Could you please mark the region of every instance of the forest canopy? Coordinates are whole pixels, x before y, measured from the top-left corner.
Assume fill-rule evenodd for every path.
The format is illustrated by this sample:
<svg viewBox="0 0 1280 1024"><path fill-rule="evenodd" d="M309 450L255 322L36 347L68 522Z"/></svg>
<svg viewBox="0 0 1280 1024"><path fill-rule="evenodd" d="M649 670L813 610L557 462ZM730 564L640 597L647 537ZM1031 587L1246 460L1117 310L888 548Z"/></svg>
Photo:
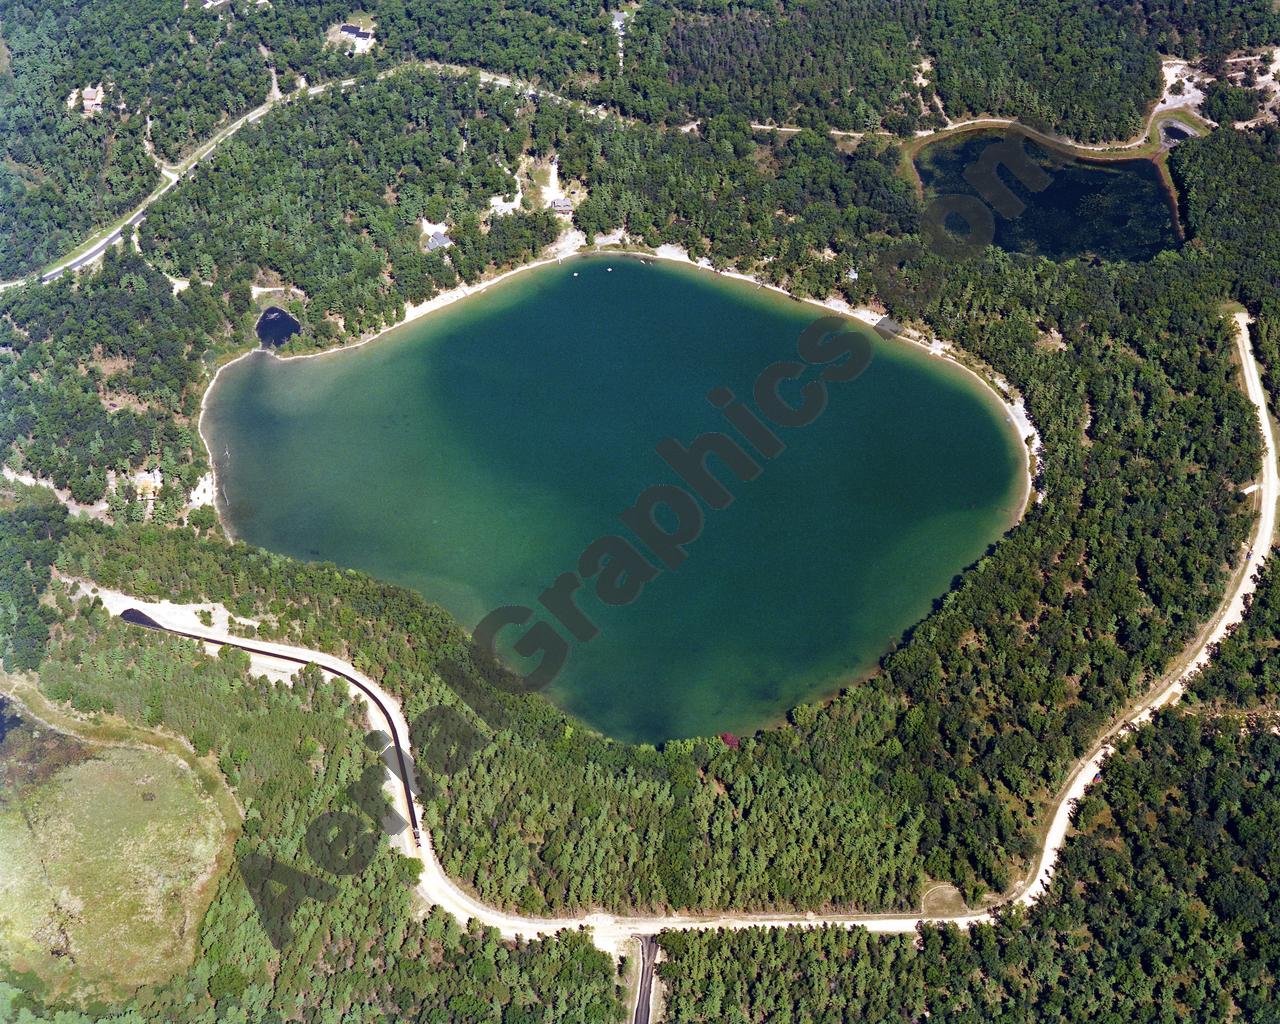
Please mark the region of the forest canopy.
<svg viewBox="0 0 1280 1024"><path fill-rule="evenodd" d="M687 134L585 115L571 106L422 71L402 71L381 81L292 104L240 134L156 206L139 235L140 254L109 262L100 283L14 293L14 320L37 341L56 322L48 351L77 355L66 385L92 380L77 368L106 354L74 338L87 314L54 316L47 303L109 300L125 283L166 317L203 317L207 340L134 363L129 387L155 414L194 407L202 357L242 346L249 283L272 279L301 289L304 330L290 345L312 348L367 334L442 287L530 259L558 229L545 210L486 215L489 196L509 190L523 160L557 158L562 173L587 187L574 220L589 235L621 228L649 245L673 243L806 294L885 299L896 314L950 340L1020 389L1046 443L1038 483L1046 497L885 660L880 674L828 706L796 709L792 723L731 748L716 740L667 744L657 755L576 730L545 701L519 705L501 735L447 779L434 780L439 845L448 868L493 901L537 912L579 906L911 906L925 877L954 881L972 903L1007 887L1034 847L1032 826L1070 766L1119 707L1152 683L1215 607L1253 518L1237 491L1255 474L1260 445L1251 409L1237 386L1231 326L1219 314L1240 259L1227 230L1210 225L1198 197L1219 195L1218 136L1183 144L1173 160L1198 239L1147 264L1038 260L992 250L952 264L915 243L920 203L900 176L895 147L868 143L848 153L817 133L772 136L726 114ZM64 563L78 574L155 595L220 593L249 610L320 583L283 588L281 563L246 562L243 550L151 530L78 536ZM413 644L414 629L458 643L459 630L441 611L390 587L373 604L398 610L398 625L344 612L351 636L369 636L368 666L417 711L449 697L436 685L445 651ZM94 497L107 468L157 460L181 480L202 468L172 412L173 431L107 448L79 466L81 493ZM31 403L11 437L24 458L43 457L71 483L84 444L58 432L57 403ZM448 216L458 239L448 258L422 251L420 220ZM335 650L331 627L293 619L281 635ZM148 262L175 276L210 282L170 295ZM116 346L123 357L166 336L153 330ZM137 370L154 362L176 375L164 387ZM278 146L296 157L249 175ZM1275 175L1274 158L1258 155L1252 181ZM550 806L538 797L546 779L563 798ZM582 843L583 807L593 807L590 842ZM502 857L487 859L495 820Z"/></svg>
<svg viewBox="0 0 1280 1024"><path fill-rule="evenodd" d="M649 122L667 125L728 114L746 122L910 134L974 115L1006 115L1090 143L1134 135L1161 88L1160 54L1219 60L1231 51L1280 42L1280 16L1269 0L1189 5L1161 0L1140 4L943 0L814 0L799 5L770 0L650 0L628 11L620 52L608 11L584 0L548 0L533 7L510 0L365 0L361 7L374 26L376 45L367 55L351 56L328 41L327 32L352 13L338 0L230 0L211 8L181 0L98 0L84 4L0 0L0 152L0 277L14 277L46 265L90 231L132 208L161 181L158 163L176 164L217 130L277 94L421 60L506 73ZM102 85L103 110L82 117L79 90Z"/></svg>
<svg viewBox="0 0 1280 1024"><path fill-rule="evenodd" d="M214 763L245 809L236 862L305 873L304 899L281 933L250 872L228 870L202 923L197 963L104 1019L125 1022L395 1019L492 1022L615 1021L622 1013L616 968L579 933L524 945L413 907L414 868L379 838L365 872L325 871L305 844L315 816L362 812L356 781L381 770L347 694L308 669L288 686L253 676L245 658L125 627L67 577L157 599L222 602L254 634L345 656L403 702L416 745L441 748L418 766L428 826L448 873L487 902L529 913L725 909L908 910L938 881L978 908L1014 888L1038 849L1037 829L1072 767L1119 712L1163 678L1218 607L1256 519L1246 494L1263 451L1253 409L1241 390L1229 301L1245 304L1273 396L1280 367L1280 132L1223 128L1176 146L1168 161L1190 239L1148 261L1035 258L989 248L952 261L923 244L921 204L892 137L832 140L823 129L913 131L965 113L1010 113L1090 141L1134 133L1159 88L1161 52L1213 57L1278 39L1270 0L1195 5L741 0L651 0L628 18L620 67L608 13L595 4L369 0L379 45L358 59L324 43L324 30L351 12L335 2L34 4L0 0L0 268L7 277L37 268L134 204L209 131L301 82L355 81L279 105L200 162L94 270L0 294L0 444L6 465L64 489L78 516L41 488L0 488L0 643L5 669L35 672L45 695L77 712L171 732ZM669 244L801 294L877 304L1018 391L1044 442L1035 484L1042 499L887 654L873 677L756 735L631 747L591 732L543 698L510 696L449 615L426 597L332 565L299 562L222 539L213 513L187 509L187 494L208 467L195 419L213 367L251 346L257 287L284 286L303 325L290 350L319 349L365 337L439 291L530 261L569 225L593 239L619 229L644 247ZM1246 621L1190 688L1190 706L1130 739L1085 803L1048 901L968 934L926 928L919 943L838 931L664 937L673 1020L1265 1019L1274 1014L1277 742L1273 732L1278 573L1267 573ZM421 67L391 68L425 58L512 72L613 112ZM551 160L585 195L568 224L523 188ZM167 484L149 508L121 480L157 468ZM41 1011L38 994L1 985L0 1015ZM66 95L102 80L109 102L87 118ZM422 221L448 223L447 255L424 245ZM489 200L521 191L528 200L504 215ZM1243 108L1237 93L1218 90L1224 121Z"/></svg>

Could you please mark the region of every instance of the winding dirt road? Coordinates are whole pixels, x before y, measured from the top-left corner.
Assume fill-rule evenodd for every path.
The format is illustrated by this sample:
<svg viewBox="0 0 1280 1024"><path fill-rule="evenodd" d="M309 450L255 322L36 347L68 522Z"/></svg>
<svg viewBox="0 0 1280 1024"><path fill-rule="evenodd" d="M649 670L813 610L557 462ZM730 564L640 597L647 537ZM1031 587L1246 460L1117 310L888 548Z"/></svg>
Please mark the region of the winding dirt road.
<svg viewBox="0 0 1280 1024"><path fill-rule="evenodd" d="M245 125L255 123L273 108L306 96L315 96L333 88L351 88L358 79L346 78L308 87L303 86L287 94L280 92L275 68L271 68L272 88L264 103L221 128L177 165L166 165L152 154L163 183L112 226L99 228L71 254L26 277L0 282L0 292L36 279L45 284L94 262L111 246L118 243L124 228L140 225L148 209L219 146ZM377 73L378 81L411 66L458 78L473 75L486 84L515 89L569 106L601 119L611 115L632 124L636 120L582 100L576 100L513 76L469 66L429 60L410 60ZM1127 141L1099 144L1081 144L1067 138L1030 132L1038 137L1084 151L1121 151L1143 145L1156 118L1177 109L1193 106L1193 97L1174 98L1169 92L1169 66L1187 67L1185 61L1167 58L1162 64L1166 80L1164 89L1147 118L1142 133ZM942 131L917 133L917 144L923 139L969 127L1009 127L1019 123L1015 118L979 117L948 124ZM753 122L750 126L756 130L792 134L802 131L800 127ZM868 132L832 129L827 132L830 137L859 139L870 133L890 137L884 130ZM672 126L674 130L685 132L696 129L700 119L683 126ZM1280 67L1280 49L1275 63Z"/></svg>
<svg viewBox="0 0 1280 1024"><path fill-rule="evenodd" d="M596 946L617 958L629 950L640 953L641 967L633 1020L648 1021L655 950L652 940L660 931L838 926L863 928L876 933L910 933L925 923L950 923L962 927L993 921L996 909L956 915L897 914L785 914L751 913L639 915L623 916L600 912L549 918L524 916L488 906L449 878L435 853L428 830L416 828L423 817L414 788L408 724L398 701L348 662L323 652L232 635L226 610L218 605L191 605L146 601L82 581L72 581L101 598L108 611L141 625L161 629L215 646L228 645L247 651L256 670L287 679L300 665L311 663L346 682L368 708L371 722L388 730L399 760L399 772L388 773L388 790L398 813L414 826L391 839L394 847L423 864L417 892L462 922L474 918L509 939L537 939L565 930L588 929ZM1188 679L1208 663L1215 647L1243 618L1259 572L1274 542L1280 485L1275 438L1259 370L1252 350L1246 313L1234 315L1245 391L1257 412L1265 448L1260 479L1248 492L1257 495L1259 513L1254 540L1215 617L1172 672L1114 724L1072 774L1054 804L1036 871L1003 903L1030 906L1046 894L1058 856L1068 836L1072 810L1103 766L1121 732L1150 718L1155 711L1179 699ZM205 625L197 615L202 611L211 614L213 625Z"/></svg>
<svg viewBox="0 0 1280 1024"><path fill-rule="evenodd" d="M1245 390L1258 414L1265 448L1260 480L1250 492L1257 495L1259 515L1254 540L1218 612L1179 665L1113 726L1076 768L1056 800L1036 870L1007 902L1026 906L1035 903L1047 890L1054 864L1067 837L1072 810L1114 748L1115 739L1126 729L1148 720L1155 711L1179 699L1188 679L1208 663L1215 647L1244 617L1249 597L1256 588L1256 578L1274 542L1280 485L1275 438L1259 370L1252 350L1246 313L1234 315ZM993 919L993 910L957 915L896 914L814 914L727 913L716 915L679 914L622 916L601 912L551 918L528 917L488 906L453 882L444 872L425 828L420 842L406 831L395 840L401 851L422 861L423 871L418 888L422 896L462 920L473 917L509 938L538 938L566 929L589 928L598 947L617 956L633 940L668 930L740 929L758 927L860 926L874 932L908 933L924 923L949 922L965 927ZM347 681L369 707L371 720L383 722L400 750L409 758L408 726L398 701L348 662L323 652L231 635L222 606L150 602L80 581L82 586L99 596L109 611L117 615L136 608L157 627L214 645L230 645L247 651L258 670L288 675L307 662ZM410 822L423 820L411 783L411 762L393 788L396 809ZM205 626L196 615L201 609L214 614L214 626Z"/></svg>
<svg viewBox="0 0 1280 1024"><path fill-rule="evenodd" d="M1246 394L1257 412L1264 446L1260 479L1256 483L1258 517L1251 545L1214 618L1205 626L1191 650L1172 673L1168 674L1147 698L1116 721L1074 771L1056 802L1035 874L1013 901L1026 907L1036 902L1048 888L1056 858L1066 839L1074 806L1095 778L1121 734L1150 720L1156 711L1177 701L1185 690L1186 682L1209 663L1216 647L1245 617L1249 600L1257 587L1257 578L1276 541L1277 502L1280 497L1280 471L1277 467L1277 448L1265 390L1251 343L1248 314L1235 313L1236 339Z"/></svg>

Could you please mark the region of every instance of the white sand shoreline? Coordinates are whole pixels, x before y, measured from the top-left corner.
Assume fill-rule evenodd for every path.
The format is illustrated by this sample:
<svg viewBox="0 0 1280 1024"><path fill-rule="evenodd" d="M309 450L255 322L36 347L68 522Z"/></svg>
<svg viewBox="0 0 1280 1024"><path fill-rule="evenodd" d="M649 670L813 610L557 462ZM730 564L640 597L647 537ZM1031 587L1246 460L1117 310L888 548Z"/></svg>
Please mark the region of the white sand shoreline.
<svg viewBox="0 0 1280 1024"><path fill-rule="evenodd" d="M988 370L990 380L959 359L949 344L938 340L928 341L901 327L890 318L865 307L854 307L840 298L817 299L796 296L782 288L737 271L716 271L706 259L696 261L680 246L665 244L651 250L644 248L609 249L605 247L631 244L622 229L597 237L590 246L581 230L569 229L560 236L544 256L471 285L459 285L420 303L407 305L401 319L351 343L315 352L282 355L262 348L251 349L220 366L206 387L201 402L198 431L209 458L215 510L226 537L235 539L224 514L217 462L203 428L209 398L223 370L246 358L260 353L283 362L331 356L363 347L442 308L486 290L517 275L574 257L596 254L658 259L682 264L748 283L797 301L849 317L873 328L887 321L896 327L891 338L912 344L966 372L995 397L1005 412L1007 420L1031 455L1024 465L1024 489L1020 504L1020 520L1031 497L1042 451L1041 436L1027 413L1023 398L995 372Z"/></svg>
<svg viewBox="0 0 1280 1024"><path fill-rule="evenodd" d="M818 299L793 295L782 287L764 282L754 276L735 271L716 271L706 259L694 261L682 247L668 244L660 246L650 254L638 251L634 255L651 255L655 258L683 263L727 277L747 282L797 301L853 318L874 329L884 327L887 332L892 324L891 339L908 343L923 349L930 355L943 359L970 375L998 400L1020 440L1029 450L1031 457L1025 468L1025 488L1021 503L1024 507L1031 495L1042 452L1042 442L1038 431L1027 412L1024 399L1001 375L988 368L990 380L958 358L953 347L949 343L937 339L927 340L887 315L878 313L866 307L854 307L844 300L837 298Z"/></svg>

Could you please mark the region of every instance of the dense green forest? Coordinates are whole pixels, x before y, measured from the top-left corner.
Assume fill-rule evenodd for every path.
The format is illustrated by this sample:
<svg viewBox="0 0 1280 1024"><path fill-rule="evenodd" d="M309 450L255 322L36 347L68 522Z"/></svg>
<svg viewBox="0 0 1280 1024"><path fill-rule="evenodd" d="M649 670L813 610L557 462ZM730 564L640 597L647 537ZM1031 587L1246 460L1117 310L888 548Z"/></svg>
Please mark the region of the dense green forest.
<svg viewBox="0 0 1280 1024"><path fill-rule="evenodd" d="M1088 143L1133 135L1161 87L1157 55L1220 56L1234 49L1275 43L1280 19L1269 2L1199 4L1019 3L1014 0L818 0L800 5L772 0L659 0L642 4L627 33L626 74L600 88L624 110L649 118L674 120L731 112L756 121L826 125L850 131L883 126L901 135L942 124L937 104L954 120L978 114L1011 116Z"/></svg>
<svg viewBox="0 0 1280 1024"><path fill-rule="evenodd" d="M171 162L211 134L220 122L264 101L271 83L263 56L230 5L224 15L214 15L179 0L135 0L74 4L5 0L0 5L0 33L9 59L0 63L0 257L0 276L9 277L35 269L75 247L91 229L137 204L161 179L146 147L151 144L159 157ZM103 86L103 109L90 117L82 116L79 89Z"/></svg>
<svg viewBox="0 0 1280 1024"><path fill-rule="evenodd" d="M758 122L866 130L878 126L887 111L919 113L920 101L912 83L913 69L926 55L916 40L926 15L921 5L862 0L793 4L768 2L706 3L695 0L660 0L642 5L628 24L624 50L624 74L602 84L600 91L627 113L648 119L672 121L730 113Z"/></svg>
<svg viewBox="0 0 1280 1024"><path fill-rule="evenodd" d="M75 246L90 229L134 206L160 179L146 147L172 164L218 128L267 99L274 74L282 92L423 59L511 73L646 120L665 123L730 114L744 121L909 133L976 113L1008 115L1088 142L1131 135L1160 89L1159 52L1215 60L1232 50L1280 40L1280 17L1267 0L1207 5L1020 4L1012 0L819 0L797 5L774 0L651 0L629 17L621 69L607 11L585 0L550 0L532 7L507 0L369 0L361 5L376 24L377 45L370 55L353 58L325 40L327 31L353 13L343 2L231 0L212 9L179 0L99 0L86 4L0 0L0 273L7 278L36 269ZM106 86L105 108L89 119L65 104L72 91L100 83Z"/></svg>
<svg viewBox="0 0 1280 1024"><path fill-rule="evenodd" d="M408 70L348 94L336 90L289 106L230 140L190 184L162 199L140 229L141 251L159 266L180 277L228 281L241 269L267 272L302 289L309 299L305 333L293 341L294 348L327 344L344 332L349 337L399 319L406 303L419 302L463 279L472 282L486 269L526 262L557 237L556 217L547 211L518 211L481 225L490 195L513 195L517 186L512 174L524 145L525 124L518 116L515 93L481 88L473 81ZM423 251L421 218L451 221L449 257Z"/></svg>
<svg viewBox="0 0 1280 1024"><path fill-rule="evenodd" d="M130 122L150 123L150 137L158 155L171 162L194 143L207 138L222 119L264 102L271 84L265 61L234 3L215 15L177 0L133 0L118 2L34 4L7 0L0 8L4 35L14 53L13 78L42 80L60 108L69 92L100 83L107 90L101 114L110 121L122 104ZM81 116L78 102L70 112L73 118Z"/></svg>
<svg viewBox="0 0 1280 1024"><path fill-rule="evenodd" d="M840 929L663 934L660 941L668 959L658 968L668 991L667 1020L679 1024L777 1021L974 1022L1186 1021L1276 1021L1280 959L1276 920L1280 907L1280 868L1273 838L1280 819L1280 739L1268 727L1246 727L1234 716L1211 720L1175 713L1146 728L1114 756L1076 815L1081 832L1069 839L1049 894L1030 911L1007 913L993 927L923 929L919 936L879 936Z"/></svg>
<svg viewBox="0 0 1280 1024"><path fill-rule="evenodd" d="M34 669L43 657L50 625L57 615L40 601L49 582L49 567L54 561L67 519L65 507L46 489L30 489L6 485L0 488L0 666L6 671Z"/></svg>
<svg viewBox="0 0 1280 1024"><path fill-rule="evenodd" d="M105 111L94 118L83 118L79 110L68 110L65 101L69 91L97 82L74 82L70 67L62 78L49 66L62 55L61 34L53 21L40 22L37 8L0 4L0 157L0 277L9 278L37 268L77 246L92 228L134 206L161 179L145 150L145 126L142 119Z"/></svg>
<svg viewBox="0 0 1280 1024"><path fill-rule="evenodd" d="M161 469L168 486L156 506L162 520L171 518L206 467L206 455L195 428L204 376L202 356L230 336L235 294L228 300L199 283L177 294L165 276L133 253L108 250L102 269L77 283L67 276L52 285L26 287L0 293L0 444L8 464L68 489L75 500L89 504L105 496L110 474L122 477L147 462ZM241 314L248 308L247 286L241 296Z"/></svg>
<svg viewBox="0 0 1280 1024"><path fill-rule="evenodd" d="M1071 764L1120 705L1150 684L1213 608L1246 539L1251 514L1236 490L1254 475L1259 449L1252 413L1237 386L1232 337L1218 304L1234 290L1226 243L1201 223L1197 244L1144 265L1055 263L991 251L953 266L909 241L919 213L910 189L892 174L898 154L872 145L845 155L816 134L769 139L726 117L700 133L668 135L423 75L407 72L349 95L331 94L289 108L249 131L155 209L141 240L143 253L175 272L207 274L231 297L258 273L303 283L309 294L303 344L323 344L341 329L376 326L422 293L402 293L396 253L411 255L417 217L444 208L464 223L498 180L461 174L553 151L589 189L578 223L592 233L620 226L648 242L679 241L723 264L758 270L798 291L827 292L838 279L851 299L879 295L897 315L919 320L992 366L1021 390L1044 436L1043 502L914 630L874 679L829 706L796 709L791 726L747 739L736 751L716 740L667 745L660 753L610 743L576 728L542 701L523 702L508 722L475 725L504 733L438 785L439 843L448 868L490 899L531 910L565 906L910 906L923 876L956 881L971 900L1007 887L1034 846L1029 825ZM283 588L279 566L211 541L194 551L188 534L76 534L67 567L130 590L225 597L253 607L330 584L325 575ZM396 607L396 621L332 609L292 624L293 638L341 653L340 638L417 713L444 700L437 675L461 634L438 610L388 587L371 607ZM1175 165L1189 206L1219 191L1215 160L1193 170L1191 152L1223 145L1214 139L1192 144ZM296 164L250 189L235 169L280 139L295 145ZM456 117L455 128L415 129L417 109ZM335 157L335 141L353 131L364 144ZM415 634L449 636L451 649L412 642ZM417 151L453 155L441 163L406 158ZM867 270L856 283L840 279L853 262ZM537 224L537 213L493 219ZM779 223L773 204L795 211Z"/></svg>
<svg viewBox="0 0 1280 1024"><path fill-rule="evenodd" d="M543 4L538 12L498 1L487 3L388 0L363 5L376 18L379 45L373 55L352 59L326 41L326 31L352 15L350 4L282 0L269 4L232 0L212 9L179 0L96 0L92 3L33 3L28 0L1 0L0 11L0 171L0 278L31 272L73 248L94 227L134 206L161 180L147 147L160 159L173 164L225 124L267 100L274 70L282 93L293 92L303 80L331 82L368 69L427 58L515 72L559 84L597 68L608 54L607 21L595 6L575 0ZM86 119L73 91L100 84L105 87L104 109Z"/></svg>
<svg viewBox="0 0 1280 1024"><path fill-rule="evenodd" d="M668 242L679 245L696 257L705 256L714 267L748 270L799 295L825 298L844 287L867 238L915 232L920 208L910 187L897 173L901 155L897 147L870 139L848 154L832 146L830 140L810 130L786 136L753 132L743 117L713 117L699 133L664 132L641 126L601 127L560 107L540 109L532 123L534 152L557 151L562 172L585 181L588 197L575 213L575 223L590 235L624 227L630 237L652 248Z"/></svg>
<svg viewBox="0 0 1280 1024"><path fill-rule="evenodd" d="M1200 109L1205 117L1221 125L1229 126L1238 121L1247 121L1256 116L1264 96L1260 90L1241 88L1214 81L1205 92L1205 99Z"/></svg>
<svg viewBox="0 0 1280 1024"><path fill-rule="evenodd" d="M1169 157L1189 230L1196 236L1196 250L1208 256L1223 285L1255 313L1263 314L1263 339L1273 346L1263 351L1273 355L1276 308L1275 288L1280 281L1280 226L1276 203L1280 195L1280 160L1277 156L1280 132L1274 125L1243 132L1218 130L1192 145L1178 146ZM1280 372L1274 360L1267 359L1272 373Z"/></svg>

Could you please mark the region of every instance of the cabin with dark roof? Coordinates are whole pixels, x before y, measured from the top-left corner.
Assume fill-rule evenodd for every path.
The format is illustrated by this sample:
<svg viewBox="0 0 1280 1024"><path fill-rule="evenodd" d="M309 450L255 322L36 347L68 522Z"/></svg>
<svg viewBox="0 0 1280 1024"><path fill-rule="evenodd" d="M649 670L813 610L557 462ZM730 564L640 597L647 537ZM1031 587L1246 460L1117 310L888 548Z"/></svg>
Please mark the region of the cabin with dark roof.
<svg viewBox="0 0 1280 1024"><path fill-rule="evenodd" d="M375 32L371 29L364 29L357 25L342 22L338 29L338 37L349 45L348 55L352 56L365 54L371 51L375 42Z"/></svg>

